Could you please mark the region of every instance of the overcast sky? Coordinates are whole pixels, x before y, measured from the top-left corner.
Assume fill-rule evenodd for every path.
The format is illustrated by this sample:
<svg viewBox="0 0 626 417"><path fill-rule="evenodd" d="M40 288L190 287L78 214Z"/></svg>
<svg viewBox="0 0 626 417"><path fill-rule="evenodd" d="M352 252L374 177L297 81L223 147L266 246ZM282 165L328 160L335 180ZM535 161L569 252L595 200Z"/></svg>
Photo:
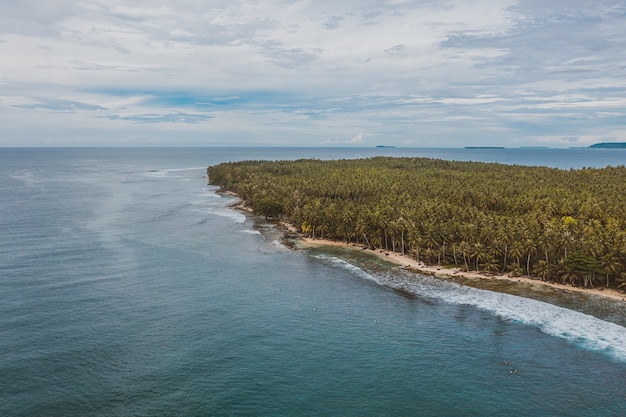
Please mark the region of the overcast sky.
<svg viewBox="0 0 626 417"><path fill-rule="evenodd" d="M602 141L626 141L626 1L580 0L155 0L118 1L114 0L0 0L0 146L209 146L213 145L360 146L388 145L426 147L497 146L583 146Z"/></svg>

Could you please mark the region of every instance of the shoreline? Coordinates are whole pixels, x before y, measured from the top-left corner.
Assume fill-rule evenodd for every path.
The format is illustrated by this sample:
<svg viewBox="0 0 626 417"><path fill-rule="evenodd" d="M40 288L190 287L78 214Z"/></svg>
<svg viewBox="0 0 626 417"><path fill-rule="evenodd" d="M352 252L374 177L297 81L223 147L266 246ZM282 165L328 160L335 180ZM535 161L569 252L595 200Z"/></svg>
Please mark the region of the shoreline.
<svg viewBox="0 0 626 417"><path fill-rule="evenodd" d="M395 264L413 272L425 274L445 279L457 277L478 280L483 280L504 281L516 284L521 284L542 286L581 294L592 295L602 297L616 301L626 302L626 294L613 289L599 288L582 288L569 285L540 280L522 276L516 277L512 277L502 274L487 275L479 272L471 271L464 272L459 268L449 268L434 266L428 266L409 257L396 253L379 250L366 249L367 253L377 256L379 258ZM298 236L294 239L297 248L303 249L322 246L333 246L356 250L363 250L362 247L354 244L324 239L314 239L305 237L300 234L290 225L281 224L282 227L289 226L288 231Z"/></svg>
<svg viewBox="0 0 626 417"><path fill-rule="evenodd" d="M387 261L414 272L438 277L443 279L462 278L473 280L487 280L508 282L514 284L522 284L534 286L541 286L569 292L596 296L620 302L626 302L626 294L616 290L602 287L596 288L584 288L531 278L527 276L511 277L505 274L486 274L474 271L463 271L459 268L447 268L436 266L429 266L408 256L392 252L387 252L381 249L374 250L367 247L367 252ZM322 246L332 246L355 250L363 250L363 246L357 244L318 238L308 238L301 234L292 224L275 220L264 219L266 223L277 225L283 235L282 242L291 240L294 244L289 246L296 249L303 249ZM249 216L255 216L251 209L240 200L230 205L231 208L238 210ZM236 193L225 192L232 197L238 197Z"/></svg>

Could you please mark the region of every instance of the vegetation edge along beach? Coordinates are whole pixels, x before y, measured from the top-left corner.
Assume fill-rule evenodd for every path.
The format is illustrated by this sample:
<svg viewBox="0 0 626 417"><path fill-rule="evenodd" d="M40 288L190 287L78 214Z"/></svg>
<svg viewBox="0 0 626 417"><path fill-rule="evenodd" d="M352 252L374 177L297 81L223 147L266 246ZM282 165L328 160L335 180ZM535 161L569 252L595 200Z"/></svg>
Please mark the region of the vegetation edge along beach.
<svg viewBox="0 0 626 417"><path fill-rule="evenodd" d="M600 295L623 301L626 288L626 195L623 191L626 175L625 166L562 170L553 168L439 160L427 158L376 157L368 159L344 160L250 161L230 162L207 167L209 182L237 195L253 213L288 224L309 242L358 246L380 252L396 263L432 274L465 275L471 277L510 279Z"/></svg>

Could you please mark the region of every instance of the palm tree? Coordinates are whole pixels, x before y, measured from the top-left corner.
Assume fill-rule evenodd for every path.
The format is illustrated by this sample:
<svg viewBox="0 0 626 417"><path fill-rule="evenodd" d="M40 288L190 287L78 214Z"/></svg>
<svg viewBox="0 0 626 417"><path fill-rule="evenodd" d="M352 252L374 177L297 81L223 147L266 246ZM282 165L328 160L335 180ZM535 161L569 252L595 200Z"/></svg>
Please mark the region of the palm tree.
<svg viewBox="0 0 626 417"><path fill-rule="evenodd" d="M324 223L316 227L316 229L320 232L320 237L321 239L325 239L325 233L328 232L329 227L328 226L328 225Z"/></svg>
<svg viewBox="0 0 626 417"><path fill-rule="evenodd" d="M575 241L575 239L571 231L567 230L566 230L561 233L560 238L560 243L564 250L564 258L567 259L568 253L568 248L572 247Z"/></svg>
<svg viewBox="0 0 626 417"><path fill-rule="evenodd" d="M516 277L522 275L523 271L520 265L516 263L514 263L509 265L508 264L509 276L512 277Z"/></svg>
<svg viewBox="0 0 626 417"><path fill-rule="evenodd" d="M491 239L489 246L489 254L495 258L497 261L503 255L504 251L504 242L498 237L496 236Z"/></svg>
<svg viewBox="0 0 626 417"><path fill-rule="evenodd" d="M534 275L539 277L544 282L549 275L550 273L550 267L549 263L545 260L541 259L535 264L532 271Z"/></svg>
<svg viewBox="0 0 626 417"><path fill-rule="evenodd" d="M483 244L479 242L477 242L472 246L472 250L471 255L474 260L475 264L476 271L479 271L479 263L485 258L486 254L487 254Z"/></svg>
<svg viewBox="0 0 626 417"><path fill-rule="evenodd" d="M357 220L355 228L355 232L357 236L357 241L362 237L366 246L371 247L371 245L368 239L366 234L367 232L367 227L365 222L363 218L359 217Z"/></svg>
<svg viewBox="0 0 626 417"><path fill-rule="evenodd" d="M553 236L554 232L549 226L544 229L544 231L538 239L537 245L543 252L545 256L545 260L549 265L549 256L548 252L552 245Z"/></svg>
<svg viewBox="0 0 626 417"><path fill-rule="evenodd" d="M509 253L511 257L515 258L516 262L515 264L519 266L520 266L520 259L523 254L523 247L521 243L517 241L514 241L511 245Z"/></svg>
<svg viewBox="0 0 626 417"><path fill-rule="evenodd" d="M618 257L614 254L605 254L600 260L600 265L601 271L605 274L606 280L606 286L608 289L610 282L610 278L618 275L622 266L620 261Z"/></svg>
<svg viewBox="0 0 626 417"><path fill-rule="evenodd" d="M470 245L465 241L461 241L459 245L459 251L461 252L463 259L466 271L469 270L468 264L468 260L471 254Z"/></svg>
<svg viewBox="0 0 626 417"><path fill-rule="evenodd" d="M530 239L526 239L523 244L523 250L527 255L526 269L527 275L531 276L530 275L530 263L531 257L535 254L537 250L535 245L533 241Z"/></svg>
<svg viewBox="0 0 626 417"><path fill-rule="evenodd" d="M312 232L313 228L306 220L301 224L301 230L305 235L309 235Z"/></svg>
<svg viewBox="0 0 626 417"><path fill-rule="evenodd" d="M412 249L412 250L415 254L417 262L420 262L420 251L422 248L423 243L423 239L418 235L416 230L411 230L410 233L410 245Z"/></svg>
<svg viewBox="0 0 626 417"><path fill-rule="evenodd" d="M566 262L560 262L560 267L559 274L561 278L561 283L568 283L573 286L576 286L580 278L578 273L575 268L570 265Z"/></svg>
<svg viewBox="0 0 626 417"><path fill-rule="evenodd" d="M500 266L497 260L493 255L487 254L485 257L484 263L484 267L485 271L492 273L495 273L499 271L500 267Z"/></svg>

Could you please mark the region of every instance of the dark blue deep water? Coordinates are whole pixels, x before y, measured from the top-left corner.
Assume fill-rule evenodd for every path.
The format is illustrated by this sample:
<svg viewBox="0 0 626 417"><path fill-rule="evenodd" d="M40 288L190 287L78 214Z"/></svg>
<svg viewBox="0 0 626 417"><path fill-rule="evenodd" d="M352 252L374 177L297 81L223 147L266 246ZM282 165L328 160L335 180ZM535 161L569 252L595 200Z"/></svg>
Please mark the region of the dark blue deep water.
<svg viewBox="0 0 626 417"><path fill-rule="evenodd" d="M0 149L0 416L625 416L626 408L626 315L623 304L590 298L586 302L562 300L559 307L534 299L476 289L425 277L411 281L412 297L389 288L405 273L360 256L326 251L289 251L278 243L269 227L228 208L233 198L219 195L204 179L206 165L241 159L351 158L385 155L427 156L436 158L554 166L562 169L625 164L626 151L593 149L543 150L227 148L204 149Z"/></svg>

